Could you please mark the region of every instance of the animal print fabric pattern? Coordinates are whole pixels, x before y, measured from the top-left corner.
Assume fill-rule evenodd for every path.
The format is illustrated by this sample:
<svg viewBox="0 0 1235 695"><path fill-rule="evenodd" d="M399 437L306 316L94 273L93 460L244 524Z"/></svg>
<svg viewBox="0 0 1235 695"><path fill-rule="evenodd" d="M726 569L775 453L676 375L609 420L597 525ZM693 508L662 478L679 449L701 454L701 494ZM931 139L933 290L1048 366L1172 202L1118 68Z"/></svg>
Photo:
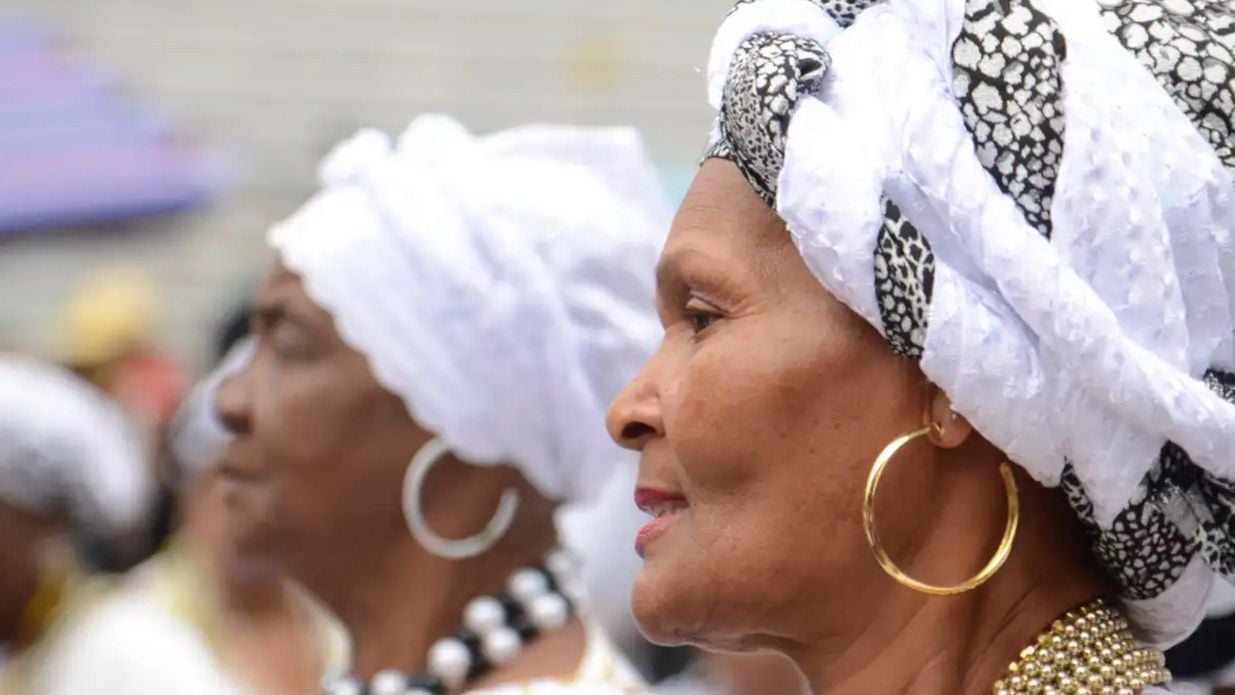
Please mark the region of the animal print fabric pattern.
<svg viewBox="0 0 1235 695"><path fill-rule="evenodd" d="M1137 600L1151 599L1159 595L1175 582L1198 552L1215 571L1235 581L1235 484L1216 478L1195 464L1182 448L1168 441L1128 507L1121 511L1109 529L1103 529L1096 522L1092 506L1072 466L1065 467L1060 486L1089 535L1096 556L1119 583L1126 598ZM1206 384L1226 400L1235 402L1235 374L1212 370L1203 377Z"/></svg>
<svg viewBox="0 0 1235 695"><path fill-rule="evenodd" d="M785 139L790 119L801 96L817 92L832 60L814 39L760 32L743 41L731 62L719 116L719 137L708 149L703 157L732 160L756 192L771 207L775 208L776 184L784 159ZM873 258L877 299L886 338L895 352L910 358L920 358L924 347L934 273L934 258L928 242L890 199L880 201L884 215ZM815 2L832 13L838 22L849 21L873 2Z"/></svg>
<svg viewBox="0 0 1235 695"><path fill-rule="evenodd" d="M925 346L927 320L934 279L934 258L929 242L902 214L898 206L885 196L883 200L884 221L878 236L874 262L876 295L885 337L894 352L909 358L920 359Z"/></svg>
<svg viewBox="0 0 1235 695"><path fill-rule="evenodd" d="M839 26L844 27L851 25L862 11L882 1L883 0L808 0L829 14ZM739 0L731 11L731 14L743 5L754 3L759 0Z"/></svg>
<svg viewBox="0 0 1235 695"><path fill-rule="evenodd" d="M1228 0L1099 0L1107 27L1134 56L1151 72L1208 141L1226 168L1235 170L1235 86L1232 81L1235 76L1235 8Z"/></svg>
<svg viewBox="0 0 1235 695"><path fill-rule="evenodd" d="M953 84L965 122L973 136L979 160L995 179L1002 191L1016 201L1027 221L1048 239L1051 231L1051 206L1064 145L1064 122L1060 67L1066 56L1066 43L1053 20L1034 8L1027 0L968 0L963 28L953 45Z"/></svg>
<svg viewBox="0 0 1235 695"><path fill-rule="evenodd" d="M784 160L785 138L791 116L800 96L817 90L830 65L830 57L814 39L780 34L760 33L751 36L742 43L732 60L725 87L720 116L721 138L730 156L763 200L771 207L775 207L777 179Z"/></svg>

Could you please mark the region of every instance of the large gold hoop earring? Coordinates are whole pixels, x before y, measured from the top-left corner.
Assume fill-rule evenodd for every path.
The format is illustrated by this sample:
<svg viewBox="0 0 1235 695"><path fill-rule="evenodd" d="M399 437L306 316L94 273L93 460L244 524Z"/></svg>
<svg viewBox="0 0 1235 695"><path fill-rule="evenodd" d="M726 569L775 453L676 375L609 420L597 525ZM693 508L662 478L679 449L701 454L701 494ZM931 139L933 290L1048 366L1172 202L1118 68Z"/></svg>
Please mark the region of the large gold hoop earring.
<svg viewBox="0 0 1235 695"><path fill-rule="evenodd" d="M943 596L955 595L973 590L985 583L998 572L1010 555L1019 520L1019 504L1018 489L1009 463L1005 461L999 467L1007 496L1008 516L1002 539L994 555L976 575L959 584L948 586L933 585L917 580L903 572L892 560L879 540L875 520L875 497L885 469L898 450L909 442L930 432L932 427L925 427L919 430L899 437L886 446L879 455L870 471L866 484L863 508L864 527L868 542L877 562L886 573L899 583L913 590L930 595Z"/></svg>

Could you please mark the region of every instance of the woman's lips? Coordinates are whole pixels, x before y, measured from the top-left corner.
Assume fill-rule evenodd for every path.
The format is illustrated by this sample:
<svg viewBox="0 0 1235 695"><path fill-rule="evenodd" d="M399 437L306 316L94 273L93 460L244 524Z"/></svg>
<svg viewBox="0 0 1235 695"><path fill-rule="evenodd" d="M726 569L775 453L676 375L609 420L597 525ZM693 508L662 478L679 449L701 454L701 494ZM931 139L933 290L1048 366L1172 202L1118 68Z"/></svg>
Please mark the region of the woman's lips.
<svg viewBox="0 0 1235 695"><path fill-rule="evenodd" d="M265 476L253 466L249 465L231 456L225 456L220 465L220 471L227 482L237 484L255 484L264 480Z"/></svg>
<svg viewBox="0 0 1235 695"><path fill-rule="evenodd" d="M635 548L640 557L644 556L646 547L663 533L689 505L684 497L678 494L640 487L635 490L635 502L639 509L655 517L636 533Z"/></svg>

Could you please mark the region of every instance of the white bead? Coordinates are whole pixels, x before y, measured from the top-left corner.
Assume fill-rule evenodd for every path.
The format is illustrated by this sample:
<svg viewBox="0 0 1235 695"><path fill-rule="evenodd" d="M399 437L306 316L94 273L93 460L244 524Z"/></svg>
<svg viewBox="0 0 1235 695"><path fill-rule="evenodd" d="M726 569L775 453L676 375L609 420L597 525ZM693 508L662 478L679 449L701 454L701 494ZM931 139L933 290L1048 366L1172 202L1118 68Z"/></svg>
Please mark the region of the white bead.
<svg viewBox="0 0 1235 695"><path fill-rule="evenodd" d="M521 569L512 576L508 583L508 589L511 595L521 603L526 604L536 597L548 592L548 582L545 576L538 571L530 569Z"/></svg>
<svg viewBox="0 0 1235 695"><path fill-rule="evenodd" d="M558 594L552 593L547 593L532 600L528 607L528 614L533 624L541 631L552 631L560 629L566 625L569 617L569 608L565 598Z"/></svg>
<svg viewBox="0 0 1235 695"><path fill-rule="evenodd" d="M586 591L584 583L580 580L576 579L572 579L563 582L560 588L563 595L577 606L583 605L586 601Z"/></svg>
<svg viewBox="0 0 1235 695"><path fill-rule="evenodd" d="M482 641L482 650L486 658L495 665L500 665L508 663L518 656L522 648L522 642L518 634L513 630L507 627L503 627L486 634Z"/></svg>
<svg viewBox="0 0 1235 695"><path fill-rule="evenodd" d="M400 672L393 670L383 670L374 675L370 683L370 691L371 695L404 695L406 690L406 677Z"/></svg>
<svg viewBox="0 0 1235 695"><path fill-rule="evenodd" d="M565 551L559 549L553 551L546 557L545 566L556 578L561 579L574 575L578 570L578 564L575 558Z"/></svg>
<svg viewBox="0 0 1235 695"><path fill-rule="evenodd" d="M463 623L466 628L479 636L483 636L505 624L505 610L499 601L491 597L484 596L474 599L466 606Z"/></svg>
<svg viewBox="0 0 1235 695"><path fill-rule="evenodd" d="M326 695L360 695L363 691L362 685L357 681L350 677L342 677L331 682L326 685L325 690Z"/></svg>
<svg viewBox="0 0 1235 695"><path fill-rule="evenodd" d="M462 686L471 667L471 656L466 646L459 640L452 638L444 638L437 641L429 651L428 660L428 669L434 675L442 679L450 690L456 690Z"/></svg>

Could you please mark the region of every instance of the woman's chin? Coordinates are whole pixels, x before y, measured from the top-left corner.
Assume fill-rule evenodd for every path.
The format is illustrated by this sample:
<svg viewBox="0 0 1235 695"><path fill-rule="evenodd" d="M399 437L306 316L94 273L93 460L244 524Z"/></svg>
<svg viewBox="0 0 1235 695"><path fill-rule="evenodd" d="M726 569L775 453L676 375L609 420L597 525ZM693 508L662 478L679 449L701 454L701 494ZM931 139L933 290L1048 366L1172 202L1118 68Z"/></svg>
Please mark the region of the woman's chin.
<svg viewBox="0 0 1235 695"><path fill-rule="evenodd" d="M656 562L647 563L636 579L632 590L631 601L632 613L641 632L650 641L658 645L673 646L692 643L691 636L681 627L689 623L681 614L686 604L677 581L659 570Z"/></svg>

